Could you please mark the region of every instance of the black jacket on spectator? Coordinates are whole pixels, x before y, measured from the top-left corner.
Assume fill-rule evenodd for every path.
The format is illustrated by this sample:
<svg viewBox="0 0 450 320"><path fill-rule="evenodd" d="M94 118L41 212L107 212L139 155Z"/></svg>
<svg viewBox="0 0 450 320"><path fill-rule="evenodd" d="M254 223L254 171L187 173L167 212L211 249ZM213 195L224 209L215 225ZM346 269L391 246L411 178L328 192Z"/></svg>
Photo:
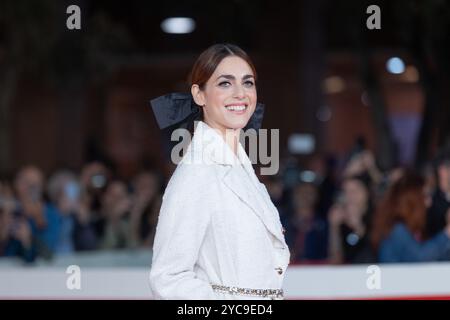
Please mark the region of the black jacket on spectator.
<svg viewBox="0 0 450 320"><path fill-rule="evenodd" d="M352 229L345 224L343 224L340 229L343 246L343 253L344 263L349 264L358 264L373 263L377 262L377 256L372 247L369 239L368 232L361 238L357 236Z"/></svg>
<svg viewBox="0 0 450 320"><path fill-rule="evenodd" d="M438 190L433 194L432 200L432 204L428 211L426 225L426 232L427 238L431 238L441 231L447 225L446 218L446 213L450 207L450 203L447 199L444 193L440 189L436 189Z"/></svg>

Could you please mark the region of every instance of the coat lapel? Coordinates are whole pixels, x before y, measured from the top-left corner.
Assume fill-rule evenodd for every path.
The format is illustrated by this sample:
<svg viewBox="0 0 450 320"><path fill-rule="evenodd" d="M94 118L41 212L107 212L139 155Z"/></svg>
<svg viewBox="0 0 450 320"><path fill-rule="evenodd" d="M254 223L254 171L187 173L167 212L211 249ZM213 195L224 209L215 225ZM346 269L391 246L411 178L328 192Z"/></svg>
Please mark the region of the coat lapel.
<svg viewBox="0 0 450 320"><path fill-rule="evenodd" d="M200 121L197 125L192 143L193 150L188 150L188 156L185 158L190 158L190 154L194 154L198 157L194 157L199 163L208 164L212 162L227 167L221 181L258 216L266 228L275 238L279 240L284 247L285 242L281 227L275 222L279 221L278 212L269 209L270 207L263 195L256 177L251 163L243 147L239 143L238 158L219 134L205 123ZM244 169L240 168L242 164Z"/></svg>
<svg viewBox="0 0 450 320"><path fill-rule="evenodd" d="M275 237L284 244L284 237L280 228L275 224L277 217L275 217L273 212L269 211L264 202L265 201L259 191L255 193L256 186L251 185L251 182L248 177L242 177L242 171L235 167L231 167L223 177L223 181L226 186L258 216L268 231Z"/></svg>

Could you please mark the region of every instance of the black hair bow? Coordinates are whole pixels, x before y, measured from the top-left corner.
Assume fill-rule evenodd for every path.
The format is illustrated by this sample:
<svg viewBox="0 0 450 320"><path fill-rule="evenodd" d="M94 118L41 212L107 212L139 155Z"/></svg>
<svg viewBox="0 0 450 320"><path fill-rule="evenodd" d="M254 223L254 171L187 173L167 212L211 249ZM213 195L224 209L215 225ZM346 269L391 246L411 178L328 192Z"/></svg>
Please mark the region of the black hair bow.
<svg viewBox="0 0 450 320"><path fill-rule="evenodd" d="M201 107L196 104L193 99L191 94L185 93L173 93L161 96L150 101L156 120L160 129L164 129L169 127L186 128L192 127L194 121L200 120L201 114ZM252 128L258 130L261 126L264 113L264 105L260 103L257 103L256 108L245 129Z"/></svg>

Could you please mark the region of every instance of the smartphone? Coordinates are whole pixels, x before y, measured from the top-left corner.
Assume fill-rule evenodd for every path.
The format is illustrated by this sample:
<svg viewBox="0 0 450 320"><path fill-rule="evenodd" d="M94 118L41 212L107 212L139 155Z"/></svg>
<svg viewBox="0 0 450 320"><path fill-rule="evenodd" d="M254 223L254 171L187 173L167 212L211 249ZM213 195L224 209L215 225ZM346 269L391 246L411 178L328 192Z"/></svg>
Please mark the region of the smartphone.
<svg viewBox="0 0 450 320"><path fill-rule="evenodd" d="M101 189L106 185L106 178L104 175L100 174L96 174L91 177L91 184L94 188Z"/></svg>

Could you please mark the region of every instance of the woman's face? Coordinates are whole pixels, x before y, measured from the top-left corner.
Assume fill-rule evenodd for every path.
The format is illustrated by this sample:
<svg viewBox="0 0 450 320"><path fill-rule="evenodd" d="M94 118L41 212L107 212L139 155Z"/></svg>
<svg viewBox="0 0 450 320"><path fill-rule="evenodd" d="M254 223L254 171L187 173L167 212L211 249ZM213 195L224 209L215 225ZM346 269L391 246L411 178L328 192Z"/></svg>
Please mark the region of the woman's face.
<svg viewBox="0 0 450 320"><path fill-rule="evenodd" d="M316 203L317 201L318 194L317 193L317 189L311 184L304 183L299 185L294 189L294 204L297 208L302 207L312 209Z"/></svg>
<svg viewBox="0 0 450 320"><path fill-rule="evenodd" d="M240 129L246 126L256 107L257 95L253 71L246 61L239 57L235 56L228 56L222 60L202 90L193 84L192 93L196 103L200 105L204 106L204 120L210 126L224 133L226 129Z"/></svg>
<svg viewBox="0 0 450 320"><path fill-rule="evenodd" d="M107 188L103 196L103 201L102 206L106 209L108 214L112 217L116 217L121 215L125 213L129 209L131 205L131 201L125 184L119 181L115 181L110 184Z"/></svg>

